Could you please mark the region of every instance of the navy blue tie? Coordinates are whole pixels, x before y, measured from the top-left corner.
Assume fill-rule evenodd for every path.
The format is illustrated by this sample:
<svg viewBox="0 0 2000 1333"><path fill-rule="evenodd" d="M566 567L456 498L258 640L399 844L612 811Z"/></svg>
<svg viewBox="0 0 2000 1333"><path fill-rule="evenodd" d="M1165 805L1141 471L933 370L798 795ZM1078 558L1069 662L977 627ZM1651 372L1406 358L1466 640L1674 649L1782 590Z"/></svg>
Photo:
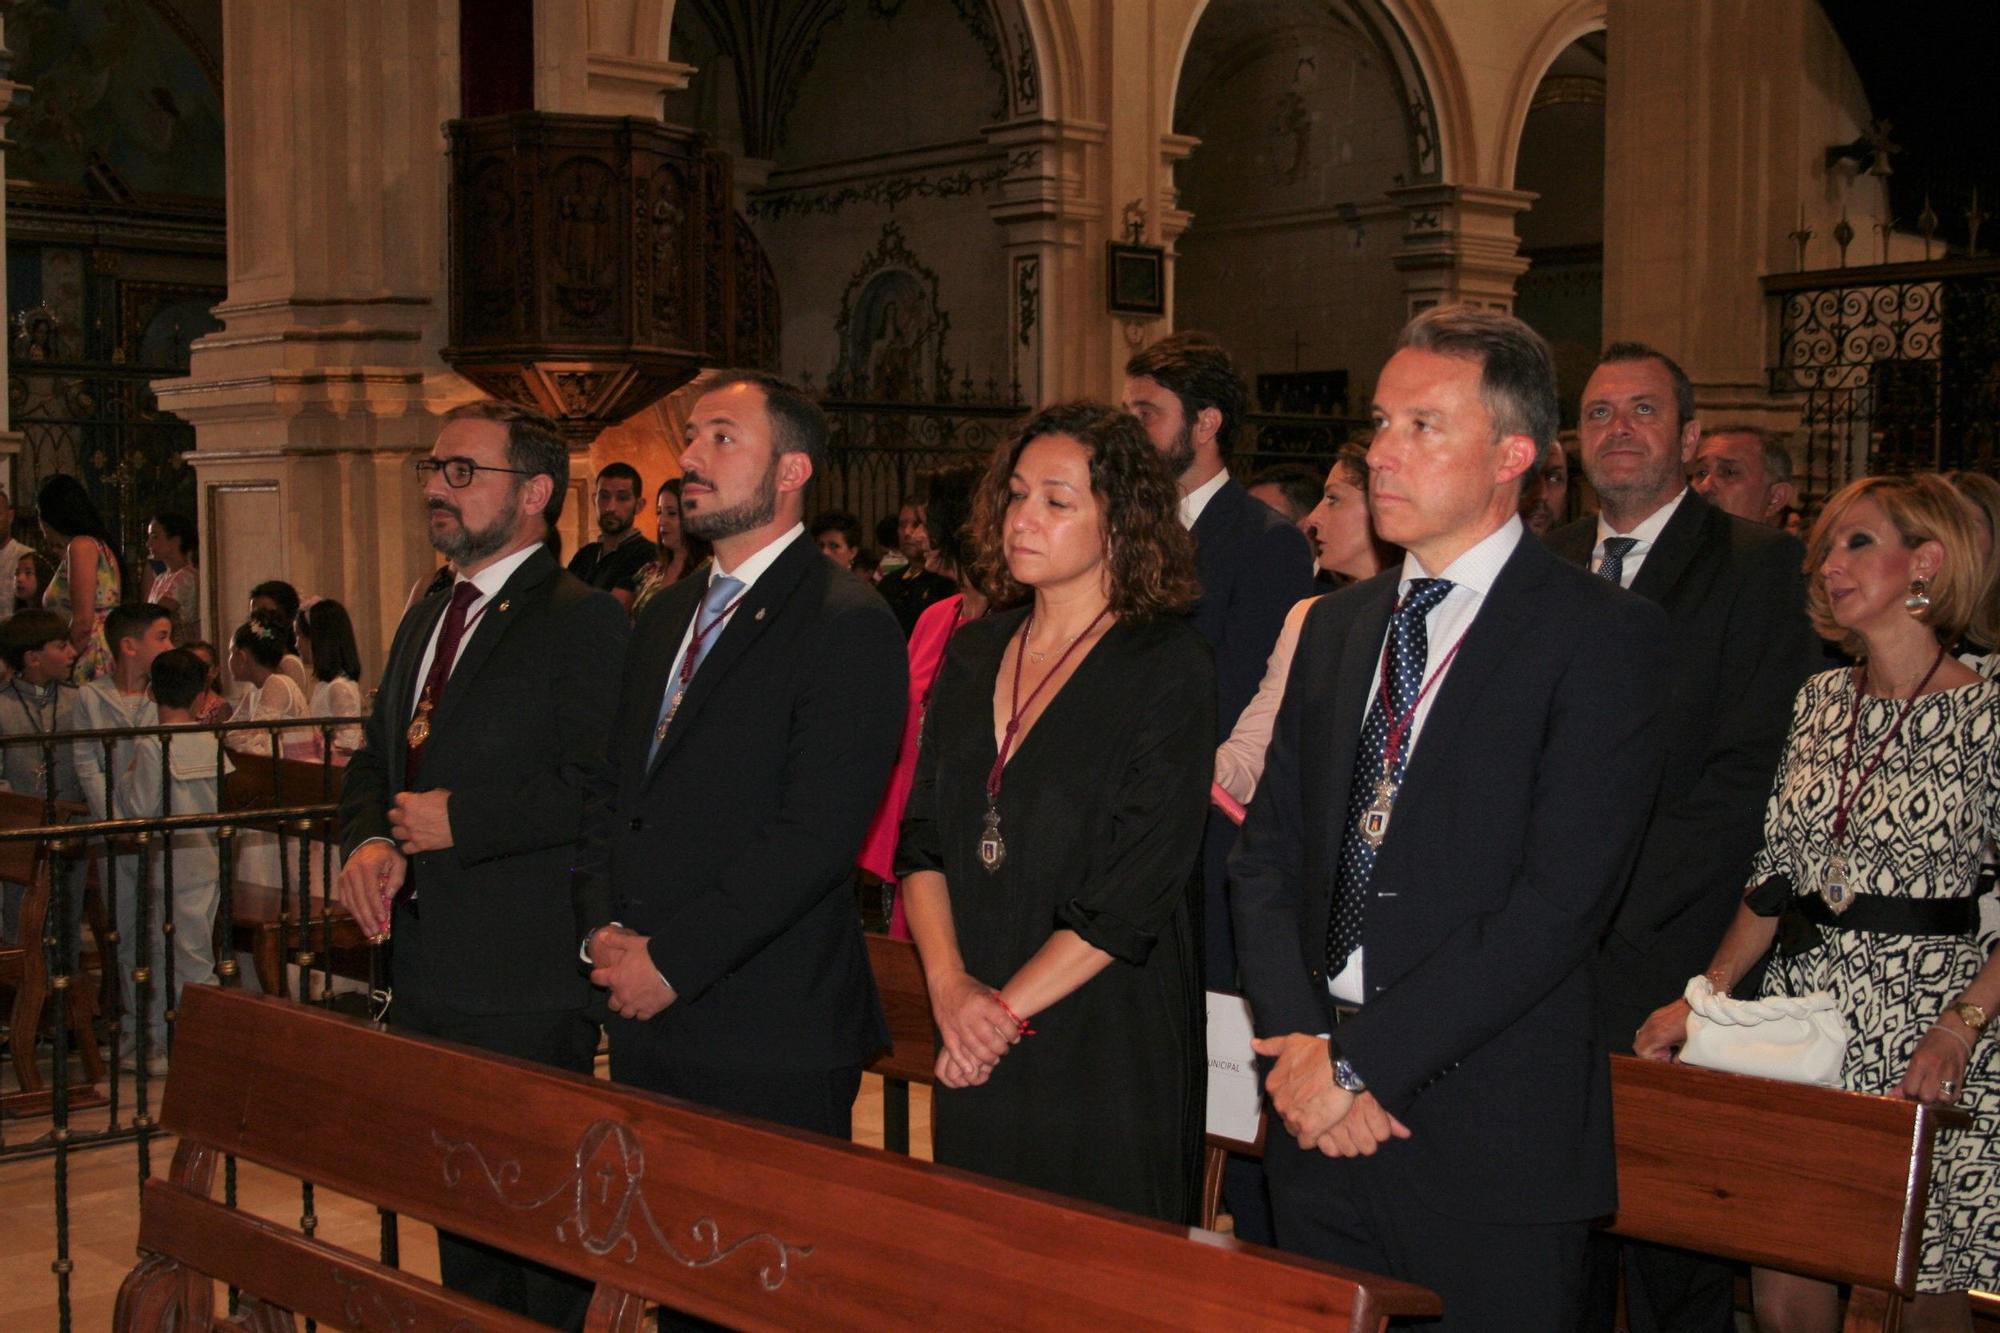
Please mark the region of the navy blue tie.
<svg viewBox="0 0 2000 1333"><path fill-rule="evenodd" d="M1362 824L1385 776L1384 761L1392 721L1411 713L1421 692L1428 655L1426 618L1455 585L1444 579L1416 579L1390 618L1385 676L1391 711L1384 712L1382 690L1378 688L1367 710L1353 767L1347 811L1328 932L1327 962L1329 979L1343 970L1350 954L1361 945L1366 890L1376 858L1376 847L1362 834ZM1388 782L1400 783L1411 747L1407 739L1414 722L1408 722Z"/></svg>
<svg viewBox="0 0 2000 1333"><path fill-rule="evenodd" d="M1599 576L1616 585L1623 586L1623 566L1625 558L1639 544L1637 539L1626 537L1607 537L1604 542L1604 555L1598 572Z"/></svg>

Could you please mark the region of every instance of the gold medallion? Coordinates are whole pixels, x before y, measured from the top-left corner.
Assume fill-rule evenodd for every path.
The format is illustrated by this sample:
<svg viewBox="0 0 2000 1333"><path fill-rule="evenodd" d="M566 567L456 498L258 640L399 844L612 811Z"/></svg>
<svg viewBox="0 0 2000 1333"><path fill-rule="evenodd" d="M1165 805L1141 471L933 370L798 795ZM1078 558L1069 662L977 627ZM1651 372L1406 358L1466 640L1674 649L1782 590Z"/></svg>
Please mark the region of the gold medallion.
<svg viewBox="0 0 2000 1333"><path fill-rule="evenodd" d="M419 704L415 715L410 722L406 731L406 741L410 747L420 747L425 744L430 733L430 715L432 707L430 700L426 697Z"/></svg>

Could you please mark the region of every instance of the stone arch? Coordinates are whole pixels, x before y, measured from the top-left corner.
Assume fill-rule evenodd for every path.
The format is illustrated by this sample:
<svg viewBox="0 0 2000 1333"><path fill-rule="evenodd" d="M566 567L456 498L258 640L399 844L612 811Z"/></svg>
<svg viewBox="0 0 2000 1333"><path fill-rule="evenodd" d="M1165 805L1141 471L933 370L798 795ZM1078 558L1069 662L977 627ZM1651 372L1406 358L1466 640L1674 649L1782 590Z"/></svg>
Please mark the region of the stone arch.
<svg viewBox="0 0 2000 1333"><path fill-rule="evenodd" d="M1493 184L1513 189L1518 166L1521 142L1530 110L1543 80L1558 57L1578 39L1606 29L1608 0L1574 0L1545 23L1510 85L1496 143Z"/></svg>
<svg viewBox="0 0 2000 1333"><path fill-rule="evenodd" d="M1445 31L1429 0L1330 0L1316 8L1366 34L1386 63L1403 106L1409 161L1404 184L1460 180L1472 158L1472 119L1463 75ZM1171 122L1196 34L1212 6L1203 0L1192 11L1178 36L1169 79L1163 81L1162 124Z"/></svg>

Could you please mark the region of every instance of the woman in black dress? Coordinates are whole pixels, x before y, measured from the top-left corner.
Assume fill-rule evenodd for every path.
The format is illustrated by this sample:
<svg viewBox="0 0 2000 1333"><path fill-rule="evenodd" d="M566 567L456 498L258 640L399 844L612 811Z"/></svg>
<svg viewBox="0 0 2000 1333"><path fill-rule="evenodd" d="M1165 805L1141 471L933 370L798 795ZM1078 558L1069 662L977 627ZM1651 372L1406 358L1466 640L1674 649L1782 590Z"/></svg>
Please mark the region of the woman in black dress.
<svg viewBox="0 0 2000 1333"><path fill-rule="evenodd" d="M933 692L896 863L942 1040L932 1126L936 1161L1175 1222L1191 1222L1197 1204L1205 1086L1198 861L1215 735L1212 668L1206 647L1178 615L1195 597L1192 544L1178 520L1176 486L1135 419L1104 405L1072 404L1042 410L995 459L976 496L971 531L994 605L1017 605L969 625L954 638Z"/></svg>

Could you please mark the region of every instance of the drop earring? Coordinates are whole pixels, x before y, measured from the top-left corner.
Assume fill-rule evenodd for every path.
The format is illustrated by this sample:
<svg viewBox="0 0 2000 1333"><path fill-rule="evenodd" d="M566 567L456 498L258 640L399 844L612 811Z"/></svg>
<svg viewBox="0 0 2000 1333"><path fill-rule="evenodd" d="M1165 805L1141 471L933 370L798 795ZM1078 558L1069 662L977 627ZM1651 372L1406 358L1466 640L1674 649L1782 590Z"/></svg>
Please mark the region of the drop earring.
<svg viewBox="0 0 2000 1333"><path fill-rule="evenodd" d="M1904 601L1905 610L1914 618L1921 619L1933 604L1928 594L1929 579L1920 577L1913 580L1909 586L1909 594Z"/></svg>

